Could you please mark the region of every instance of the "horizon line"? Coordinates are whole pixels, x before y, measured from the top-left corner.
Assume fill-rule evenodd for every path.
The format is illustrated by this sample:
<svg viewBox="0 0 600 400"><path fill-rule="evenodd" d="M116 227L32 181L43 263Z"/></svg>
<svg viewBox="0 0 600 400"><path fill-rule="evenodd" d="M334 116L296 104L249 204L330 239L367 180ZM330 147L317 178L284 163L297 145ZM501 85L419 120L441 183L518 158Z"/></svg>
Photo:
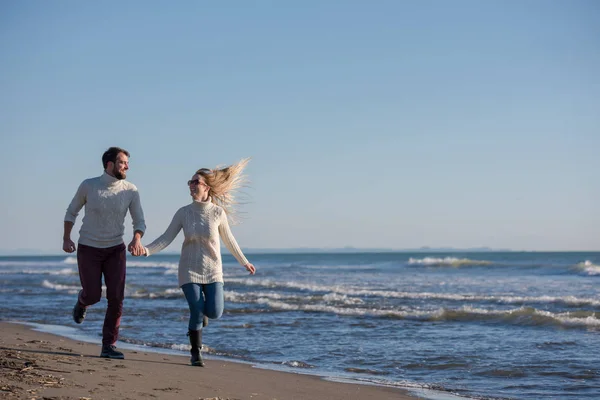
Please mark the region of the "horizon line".
<svg viewBox="0 0 600 400"><path fill-rule="evenodd" d="M528 252L551 253L593 253L600 252L600 250L543 250L494 248L482 246L482 247L457 248L453 247L433 247L425 246L417 248L382 248L368 247L363 248L347 246L345 247L304 247L282 248L254 247L241 249L248 254L263 254L292 253L296 252L307 253L425 253L429 252L440 253L458 253L462 252L483 253L506 252ZM52 252L48 252L44 250L30 249L17 249L9 250L0 249L0 256L4 257L11 256L56 256L63 255L67 257L75 255L73 253L65 253L60 251ZM180 251L161 252L162 255L179 255ZM230 255L226 248L221 249L225 250L222 255Z"/></svg>

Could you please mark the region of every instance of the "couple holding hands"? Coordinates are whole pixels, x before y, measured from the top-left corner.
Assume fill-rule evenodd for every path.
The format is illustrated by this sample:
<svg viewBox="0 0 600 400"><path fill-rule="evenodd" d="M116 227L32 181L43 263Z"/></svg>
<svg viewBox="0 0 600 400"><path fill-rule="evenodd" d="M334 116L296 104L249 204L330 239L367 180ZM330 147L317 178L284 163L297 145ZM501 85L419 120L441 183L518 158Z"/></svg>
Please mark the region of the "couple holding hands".
<svg viewBox="0 0 600 400"><path fill-rule="evenodd" d="M102 275L105 281L108 304L104 322L101 357L120 359L125 357L115 346L118 335L123 306L126 271L126 255L123 241L125 216L128 210L132 218L134 237L126 248L133 256L149 256L159 252L168 246L183 229L184 235L178 270L178 282L188 303L190 312L188 331L191 347L191 366L205 366L201 356L202 338L202 328L208 324L208 318L215 319L220 318L224 310L223 276L220 244L221 240L236 259L251 274L255 273L255 266L247 260L230 230L229 221L235 216L233 192L244 183L243 171L250 159L245 159L225 168L212 169L201 168L187 181L192 202L178 210L164 233L146 247L140 242L146 228L139 194L135 185L125 180L129 165L129 154L126 150L112 146L102 156L104 172L101 176L84 180L79 187L67 210L64 221L63 251L70 253L76 251L79 274L82 287L73 310L73 320L80 324L85 318L87 307L99 302L102 294ZM70 235L78 213L85 206L85 213L80 231L78 246L71 240Z"/></svg>

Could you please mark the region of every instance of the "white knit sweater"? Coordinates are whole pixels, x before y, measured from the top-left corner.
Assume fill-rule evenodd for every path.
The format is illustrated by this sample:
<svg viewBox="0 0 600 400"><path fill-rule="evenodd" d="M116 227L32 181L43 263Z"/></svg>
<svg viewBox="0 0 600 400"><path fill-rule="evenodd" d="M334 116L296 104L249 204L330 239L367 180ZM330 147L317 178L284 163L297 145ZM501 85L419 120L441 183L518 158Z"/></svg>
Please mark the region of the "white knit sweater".
<svg viewBox="0 0 600 400"><path fill-rule="evenodd" d="M248 263L230 230L226 213L223 208L210 202L210 198L205 202L194 201L190 204L179 209L175 214L169 226L162 235L146 247L146 256L158 253L169 245L183 228L184 236L179 263L178 276L179 286L189 283L207 284L217 282L223 282L223 276L220 243L220 237L228 249L242 266Z"/></svg>
<svg viewBox="0 0 600 400"><path fill-rule="evenodd" d="M133 223L133 230L144 232L146 228L139 194L135 185L125 180L120 180L103 172L101 176L84 180L80 185L66 212L64 220L74 223L81 209L85 206L85 213L79 235L79 243L98 248L107 248L123 243L124 227L124 222L128 209L131 215Z"/></svg>

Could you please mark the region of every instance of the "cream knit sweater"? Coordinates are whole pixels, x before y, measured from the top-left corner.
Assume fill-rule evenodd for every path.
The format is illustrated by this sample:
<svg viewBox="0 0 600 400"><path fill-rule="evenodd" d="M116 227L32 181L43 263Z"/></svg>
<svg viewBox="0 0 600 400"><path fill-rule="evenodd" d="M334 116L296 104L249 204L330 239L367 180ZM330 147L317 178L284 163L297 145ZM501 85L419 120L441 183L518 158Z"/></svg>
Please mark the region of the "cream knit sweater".
<svg viewBox="0 0 600 400"><path fill-rule="evenodd" d="M210 198L205 202L194 201L190 204L179 209L175 214L169 226L162 235L146 247L146 256L158 253L169 245L183 228L184 236L179 263L178 276L179 286L189 283L207 284L217 282L223 282L223 276L220 243L220 237L228 249L242 266L248 263L230 230L226 213L223 208L211 203Z"/></svg>
<svg viewBox="0 0 600 400"><path fill-rule="evenodd" d="M64 221L75 223L77 217L81 209L85 206L85 213L79 235L79 243L98 248L106 248L115 246L123 243L124 227L124 222L128 209L131 215L133 223L133 230L144 232L146 228L139 194L135 185L125 180L120 180L103 172L101 176L84 180L80 185L66 212Z"/></svg>

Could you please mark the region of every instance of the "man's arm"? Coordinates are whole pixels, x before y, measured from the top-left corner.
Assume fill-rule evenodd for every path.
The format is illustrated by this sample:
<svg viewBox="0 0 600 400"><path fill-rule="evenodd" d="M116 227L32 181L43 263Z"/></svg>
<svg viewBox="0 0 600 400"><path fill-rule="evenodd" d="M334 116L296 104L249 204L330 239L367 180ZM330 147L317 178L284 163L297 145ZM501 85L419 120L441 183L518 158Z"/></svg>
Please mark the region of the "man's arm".
<svg viewBox="0 0 600 400"><path fill-rule="evenodd" d="M73 253L76 249L76 247L74 243L71 239L70 237L72 229L74 225L73 222L68 221L64 221L63 245L63 250L68 253Z"/></svg>
<svg viewBox="0 0 600 400"><path fill-rule="evenodd" d="M64 219L63 250L68 253L73 253L76 249L74 242L70 239L71 232L79 212L82 209L86 202L85 180L79 187L74 197L68 207Z"/></svg>
<svg viewBox="0 0 600 400"><path fill-rule="evenodd" d="M128 246L128 250L131 254L135 256L139 256L143 255L145 251L144 247L141 243L141 239L143 235L146 228L144 217L139 194L136 189L133 198L130 204L129 209L132 218L134 233L133 238Z"/></svg>

